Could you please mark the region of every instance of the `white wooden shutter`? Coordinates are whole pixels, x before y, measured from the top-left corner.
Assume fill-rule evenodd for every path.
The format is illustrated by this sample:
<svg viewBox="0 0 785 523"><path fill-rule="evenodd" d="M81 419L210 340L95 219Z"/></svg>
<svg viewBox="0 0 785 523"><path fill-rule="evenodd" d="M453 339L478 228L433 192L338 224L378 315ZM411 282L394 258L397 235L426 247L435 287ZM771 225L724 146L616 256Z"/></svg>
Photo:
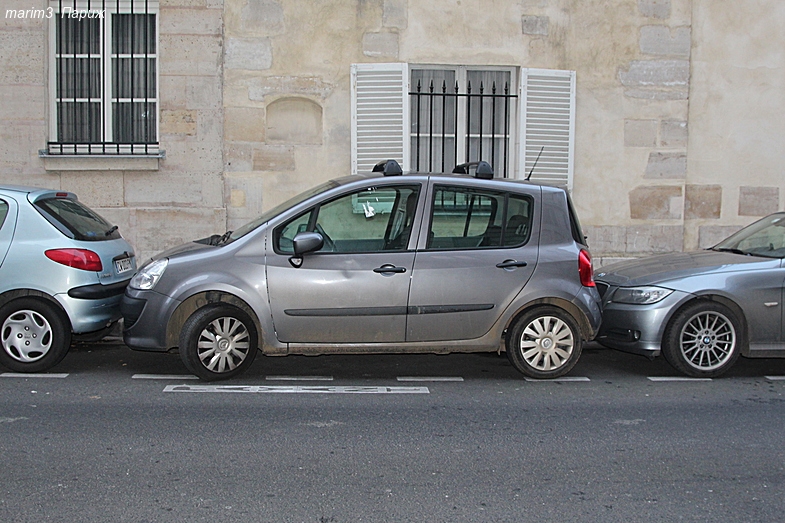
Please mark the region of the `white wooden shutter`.
<svg viewBox="0 0 785 523"><path fill-rule="evenodd" d="M408 138L409 119L408 66L404 63L375 63L373 64L353 64L351 68L352 122L351 134L352 174L371 171L375 164L383 160L396 159L404 169L408 169L410 144Z"/></svg>
<svg viewBox="0 0 785 523"><path fill-rule="evenodd" d="M530 180L536 183L566 187L570 191L573 185L575 122L575 71L532 69L523 68L521 72L521 122L519 168L519 178L525 178L534 169Z"/></svg>

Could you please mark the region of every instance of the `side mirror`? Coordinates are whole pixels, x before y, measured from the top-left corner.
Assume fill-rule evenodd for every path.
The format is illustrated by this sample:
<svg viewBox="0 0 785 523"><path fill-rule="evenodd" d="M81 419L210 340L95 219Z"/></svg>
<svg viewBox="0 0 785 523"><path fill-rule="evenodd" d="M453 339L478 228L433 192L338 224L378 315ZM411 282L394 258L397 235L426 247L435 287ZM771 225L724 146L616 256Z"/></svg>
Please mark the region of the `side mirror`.
<svg viewBox="0 0 785 523"><path fill-rule="evenodd" d="M303 255L317 251L323 247L324 243L324 239L319 233L313 232L299 232L292 241L293 243L294 256L289 259L290 263L293 267L298 268L303 264Z"/></svg>

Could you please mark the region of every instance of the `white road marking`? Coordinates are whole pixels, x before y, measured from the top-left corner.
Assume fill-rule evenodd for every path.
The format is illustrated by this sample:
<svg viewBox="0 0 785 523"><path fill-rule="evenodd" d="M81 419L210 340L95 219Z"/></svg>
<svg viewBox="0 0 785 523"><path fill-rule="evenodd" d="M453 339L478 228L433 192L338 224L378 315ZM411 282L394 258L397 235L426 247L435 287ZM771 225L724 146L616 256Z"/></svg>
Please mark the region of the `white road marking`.
<svg viewBox="0 0 785 523"><path fill-rule="evenodd" d="M0 377L13 378L52 378L61 379L65 378L69 376L69 374L65 373L58 374L56 373L1 373Z"/></svg>
<svg viewBox="0 0 785 523"><path fill-rule="evenodd" d="M769 381L785 381L785 376L765 376L765 379Z"/></svg>
<svg viewBox="0 0 785 523"><path fill-rule="evenodd" d="M648 377L648 380L655 382L708 382L712 381L712 378L702 378L680 377Z"/></svg>
<svg viewBox="0 0 785 523"><path fill-rule="evenodd" d="M566 376L568 377L563 377L551 379L537 379L528 377L524 377L525 381L530 382L590 382L591 380L587 377L574 377Z"/></svg>
<svg viewBox="0 0 785 523"><path fill-rule="evenodd" d="M402 376L395 379L400 382L462 382L465 380L461 377L438 377L416 376Z"/></svg>
<svg viewBox="0 0 785 523"><path fill-rule="evenodd" d="M334 378L331 376L266 376L265 379L269 381L333 381Z"/></svg>
<svg viewBox="0 0 785 523"><path fill-rule="evenodd" d="M132 379L164 380L198 380L199 378L194 375L170 375L148 374L133 374Z"/></svg>
<svg viewBox="0 0 785 523"><path fill-rule="evenodd" d="M300 393L323 394L430 394L428 387L391 387L369 386L262 386L240 385L168 385L163 392L219 393Z"/></svg>

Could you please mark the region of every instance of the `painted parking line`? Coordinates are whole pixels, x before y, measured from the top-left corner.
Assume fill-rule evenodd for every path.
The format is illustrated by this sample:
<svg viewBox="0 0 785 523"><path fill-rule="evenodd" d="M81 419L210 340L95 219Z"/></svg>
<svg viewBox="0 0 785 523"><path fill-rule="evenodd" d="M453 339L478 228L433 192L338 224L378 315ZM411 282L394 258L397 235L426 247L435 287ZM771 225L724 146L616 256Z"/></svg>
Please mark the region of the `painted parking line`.
<svg viewBox="0 0 785 523"><path fill-rule="evenodd" d="M366 386L268 386L234 385L168 385L162 392L209 393L298 393L321 394L430 394L428 387L400 387Z"/></svg>
<svg viewBox="0 0 785 523"><path fill-rule="evenodd" d="M335 379L331 376L267 376L264 378L268 381L332 381Z"/></svg>
<svg viewBox="0 0 785 523"><path fill-rule="evenodd" d="M581 382L590 382L591 380L587 377L572 377L568 376L564 377L549 379L539 379L527 377L524 377L524 380L528 382Z"/></svg>
<svg viewBox="0 0 785 523"><path fill-rule="evenodd" d="M198 380L199 378L194 375L176 375L154 374L133 374L132 379L160 380Z"/></svg>
<svg viewBox="0 0 785 523"><path fill-rule="evenodd" d="M769 381L785 381L785 376L765 376L765 379Z"/></svg>
<svg viewBox="0 0 785 523"><path fill-rule="evenodd" d="M702 378L680 377L648 377L648 380L654 382L708 382L712 381L712 378Z"/></svg>
<svg viewBox="0 0 785 523"><path fill-rule="evenodd" d="M462 382L465 380L461 377L445 377L411 376L401 376L396 378L398 382Z"/></svg>
<svg viewBox="0 0 785 523"><path fill-rule="evenodd" d="M62 379L67 377L70 375L67 373L27 373L1 373L0 377L11 378L49 378Z"/></svg>

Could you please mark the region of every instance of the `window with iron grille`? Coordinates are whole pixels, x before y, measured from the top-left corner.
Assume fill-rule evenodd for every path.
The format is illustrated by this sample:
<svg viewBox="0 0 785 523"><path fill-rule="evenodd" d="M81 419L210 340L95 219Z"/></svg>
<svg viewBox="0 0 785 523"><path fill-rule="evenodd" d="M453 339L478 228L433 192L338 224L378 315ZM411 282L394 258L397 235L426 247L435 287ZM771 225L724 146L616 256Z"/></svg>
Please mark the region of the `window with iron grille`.
<svg viewBox="0 0 785 523"><path fill-rule="evenodd" d="M540 183L572 188L574 165L576 90L576 71L505 67L436 66L401 63L365 63L352 65L352 173L367 172L380 160L396 159L405 169L432 172L451 171L456 164L481 160L491 163L496 177L527 179Z"/></svg>
<svg viewBox="0 0 785 523"><path fill-rule="evenodd" d="M50 75L51 109L49 155L158 155L158 3L149 1L116 2L94 1L61 1L51 4L54 12L50 37L51 60Z"/></svg>
<svg viewBox="0 0 785 523"><path fill-rule="evenodd" d="M512 169L512 148L514 144L514 123L517 97L513 79L513 68L497 69L461 67L410 66L410 131L411 169L422 172L449 172L455 165L467 162L483 160L490 163L498 177L508 177Z"/></svg>

